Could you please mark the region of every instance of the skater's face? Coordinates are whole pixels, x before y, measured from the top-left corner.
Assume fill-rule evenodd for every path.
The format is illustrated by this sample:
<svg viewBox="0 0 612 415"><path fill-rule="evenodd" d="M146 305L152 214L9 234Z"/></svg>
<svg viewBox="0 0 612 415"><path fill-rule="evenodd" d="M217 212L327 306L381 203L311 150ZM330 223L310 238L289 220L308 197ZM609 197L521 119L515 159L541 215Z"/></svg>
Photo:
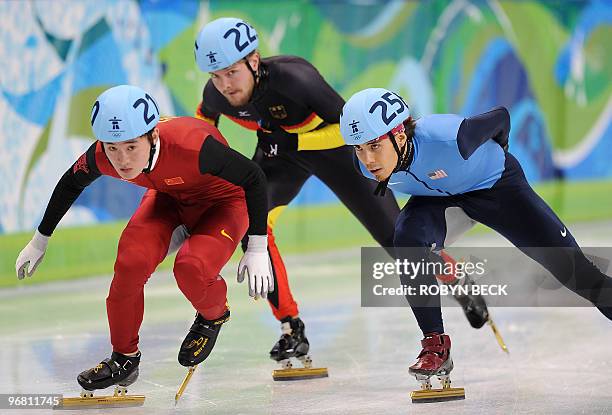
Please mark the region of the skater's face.
<svg viewBox="0 0 612 415"><path fill-rule="evenodd" d="M143 170L148 167L150 154L151 144L147 135L143 135L134 139L118 143L103 143L105 153L116 171L122 178L128 180L136 178ZM156 127L152 132L153 142L157 143L159 135L159 131Z"/></svg>
<svg viewBox="0 0 612 415"><path fill-rule="evenodd" d="M259 65L259 54L256 52L222 70L211 72L210 75L214 86L228 101L232 106L237 107L246 105L249 101L252 95L255 84L255 80L252 73L247 66L247 60L253 70L257 73Z"/></svg>
<svg viewBox="0 0 612 415"><path fill-rule="evenodd" d="M379 182L387 179L392 173L397 164L398 156L389 138L384 138L371 141L361 145L354 146L358 159ZM396 141L401 150L406 144L407 135L403 132L394 135Z"/></svg>

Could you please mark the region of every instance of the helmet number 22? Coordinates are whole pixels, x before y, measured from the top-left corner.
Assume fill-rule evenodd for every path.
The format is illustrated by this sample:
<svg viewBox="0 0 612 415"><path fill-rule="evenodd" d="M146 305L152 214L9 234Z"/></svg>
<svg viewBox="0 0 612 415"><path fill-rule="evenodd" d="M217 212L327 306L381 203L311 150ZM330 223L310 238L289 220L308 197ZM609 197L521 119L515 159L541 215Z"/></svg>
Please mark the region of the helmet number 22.
<svg viewBox="0 0 612 415"><path fill-rule="evenodd" d="M376 108L381 107L381 117L385 125L389 125L397 116L403 112L407 106L397 95L388 92L381 96L382 100L377 101L370 107L369 112L371 114L375 113ZM388 111L388 104L393 107L395 104L399 104L399 108L393 112L389 116Z"/></svg>
<svg viewBox="0 0 612 415"><path fill-rule="evenodd" d="M228 30L224 35L224 39L228 39L231 33L235 35L234 43L235 41L235 46L238 52L242 52L250 43L256 40L256 36L252 35L250 29L249 25L242 22L240 22L235 25L235 27ZM246 36L248 40L241 44L241 36L240 27L244 27L246 31Z"/></svg>

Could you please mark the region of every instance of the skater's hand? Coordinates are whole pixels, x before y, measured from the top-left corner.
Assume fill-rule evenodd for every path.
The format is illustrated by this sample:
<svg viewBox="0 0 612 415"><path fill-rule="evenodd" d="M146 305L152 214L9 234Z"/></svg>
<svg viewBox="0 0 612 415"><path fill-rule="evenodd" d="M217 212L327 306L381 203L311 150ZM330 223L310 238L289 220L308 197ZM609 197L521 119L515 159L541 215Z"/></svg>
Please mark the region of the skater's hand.
<svg viewBox="0 0 612 415"><path fill-rule="evenodd" d="M180 225L175 228L171 236L171 238L166 256L168 256L176 252L183 244L186 239L190 237L190 235L185 225Z"/></svg>
<svg viewBox="0 0 612 415"><path fill-rule="evenodd" d="M272 274L272 268L267 249L267 235L249 235L248 246L246 251L238 266L237 281L240 283L244 281L245 275L248 275L249 291L249 296L256 298L259 296L266 298L268 292L274 291L274 280Z"/></svg>
<svg viewBox="0 0 612 415"><path fill-rule="evenodd" d="M272 131L266 131L262 129L257 129L258 145L267 157L274 157L281 154L285 154L289 152L294 152L298 150L298 134L288 132L282 129L276 129Z"/></svg>
<svg viewBox="0 0 612 415"><path fill-rule="evenodd" d="M32 239L20 253L16 261L16 271L18 279L21 279L32 276L38 266L43 259L47 246L49 237L41 234L37 229Z"/></svg>

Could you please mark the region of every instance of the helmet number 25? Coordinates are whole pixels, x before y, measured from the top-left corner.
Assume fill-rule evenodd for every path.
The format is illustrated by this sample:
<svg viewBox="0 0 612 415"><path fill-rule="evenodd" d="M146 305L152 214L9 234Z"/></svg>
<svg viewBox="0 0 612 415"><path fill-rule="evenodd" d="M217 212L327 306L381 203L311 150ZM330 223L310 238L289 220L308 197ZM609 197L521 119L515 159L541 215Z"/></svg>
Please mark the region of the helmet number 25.
<svg viewBox="0 0 612 415"><path fill-rule="evenodd" d="M146 101L144 98L140 98L134 102L133 107L136 110L140 105L144 105L143 118L147 125L152 122L155 118L154 114L149 115L149 104L147 100L151 102L154 105L158 116L159 114L159 110L154 100L147 94L145 94Z"/></svg>
<svg viewBox="0 0 612 415"><path fill-rule="evenodd" d="M236 49L241 52L252 42L256 40L256 36L252 35L250 29L249 25L248 25L243 22L240 22L235 25L235 27L228 30L224 35L224 39L228 39L228 37L232 34L236 35L234 40ZM240 31L240 26L245 28L247 40L243 43L241 43L241 37L242 33Z"/></svg>
<svg viewBox="0 0 612 415"><path fill-rule="evenodd" d="M382 100L378 100L370 107L369 112L371 114L375 113L376 108L381 107L381 117L383 122L388 125L400 114L404 111L407 106L403 101L403 100L396 95L391 93L392 92L388 92L381 96ZM389 116L388 111L388 104L393 107L395 104L399 104L399 107L393 112Z"/></svg>

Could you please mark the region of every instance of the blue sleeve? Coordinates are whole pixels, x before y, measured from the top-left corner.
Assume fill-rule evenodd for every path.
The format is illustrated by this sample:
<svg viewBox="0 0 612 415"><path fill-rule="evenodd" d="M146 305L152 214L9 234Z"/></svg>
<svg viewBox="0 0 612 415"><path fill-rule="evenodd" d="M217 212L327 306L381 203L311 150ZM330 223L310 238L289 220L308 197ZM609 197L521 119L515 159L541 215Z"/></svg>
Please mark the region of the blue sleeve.
<svg viewBox="0 0 612 415"><path fill-rule="evenodd" d="M510 126L510 118L507 108L499 106L494 108L488 112L464 119L459 128L457 135L457 143L459 151L463 159L466 160L487 140L492 139L498 143L502 148L507 149Z"/></svg>
<svg viewBox="0 0 612 415"><path fill-rule="evenodd" d="M423 142L441 142L456 141L458 130L464 118L455 114L432 114L417 120L417 126L415 132Z"/></svg>

